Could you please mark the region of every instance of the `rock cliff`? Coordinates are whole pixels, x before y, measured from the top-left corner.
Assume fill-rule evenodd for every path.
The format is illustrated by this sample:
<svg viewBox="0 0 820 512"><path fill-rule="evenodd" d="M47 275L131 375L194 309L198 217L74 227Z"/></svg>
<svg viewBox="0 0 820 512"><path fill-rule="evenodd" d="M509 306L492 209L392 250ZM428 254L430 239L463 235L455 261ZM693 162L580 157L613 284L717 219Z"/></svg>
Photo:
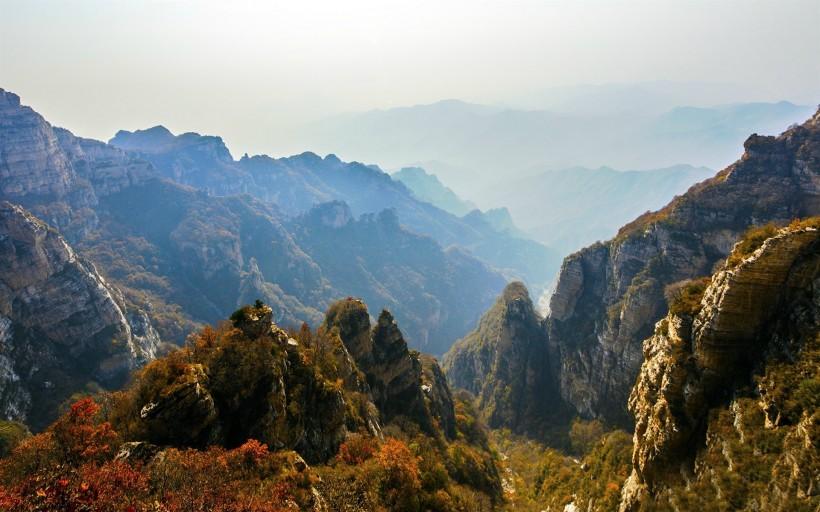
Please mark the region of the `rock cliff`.
<svg viewBox="0 0 820 512"><path fill-rule="evenodd" d="M318 324L331 301L352 293L395 313L412 345L441 354L452 340L463 334L506 281L500 272L458 249L445 250L430 238L407 231L394 213L368 214L365 219L354 220L350 207L339 201L323 205L299 219L288 219L292 199L307 210L315 202L337 198L362 203L370 196L402 204L421 215L436 217L472 234L476 231L452 217L408 196L407 190L382 172L360 164L346 164L331 155L323 159L311 154L276 160L264 157L234 161L221 139L190 133L176 136L161 127L131 134L119 133L115 145L73 136L67 129L55 128L11 92L1 91L0 100L0 199L21 205L61 233L77 252L93 263L110 284L120 290L129 310L142 309L165 341L182 343L186 335L200 324L219 321L241 305L261 298L273 308L275 321L283 325ZM308 197L287 198L305 193Z"/></svg>
<svg viewBox="0 0 820 512"><path fill-rule="evenodd" d="M715 266L727 256L736 240L751 226L772 223L783 225L794 219L820 214L820 116L819 112L802 125L792 127L778 137L750 136L746 142L742 158L710 179L696 185L659 211L645 214L621 229L615 238L605 243L597 243L569 256L564 260L554 293L551 297L542 337L547 346L547 354L536 371L557 382L561 398L582 416L602 418L611 423L629 427L632 422L625 406L643 360L641 341L652 334L654 324L668 312L664 293L670 285L712 273ZM466 375L470 372L452 364L447 367L451 374ZM536 394L523 399L529 404L542 398Z"/></svg>
<svg viewBox="0 0 820 512"><path fill-rule="evenodd" d="M231 316L231 328L206 329L192 338L193 345L143 369L130 391L126 414L116 422L153 444L201 447L216 444L235 447L252 437L275 449L294 449L310 462L324 462L334 455L350 431L381 437L381 426L395 421L409 421L431 436L455 437L455 417L453 399L436 361L410 353L391 315L385 310L371 331L366 306L352 299L331 306L324 326L314 337L305 327L295 339L272 322L272 309L261 302L241 308ZM368 352L347 350L363 339L370 340Z"/></svg>
<svg viewBox="0 0 820 512"><path fill-rule="evenodd" d="M633 472L623 490L622 510L648 510L651 503L667 503L685 510L727 502L732 510L789 510L815 507L820 503L816 431L819 413L816 392L820 379L818 352L820 340L820 222L814 221L782 229L734 266L729 263L713 276L700 301L691 310L675 310L657 324L653 335L644 342L644 361L629 400L629 409L635 416Z"/></svg>
<svg viewBox="0 0 820 512"><path fill-rule="evenodd" d="M383 424L403 417L415 422L426 432L434 435L440 430L448 437L455 437L455 417L453 400L442 371L434 358L410 350L391 313L384 309L372 329L368 312L364 303L357 299L350 298L334 303L328 311L324 325L325 329L336 329L356 364L366 377L369 393L380 414Z"/></svg>
<svg viewBox="0 0 820 512"><path fill-rule="evenodd" d="M647 214L621 229L615 238L604 244L597 244L570 256L564 261L555 292L551 300L547 327L554 371L559 377L562 396L584 416L600 416L624 424L629 422L624 406L642 360L641 341L651 334L653 325L665 314L664 287L678 281L711 274L714 265L727 256L735 240L750 226L769 222L786 223L793 219L820 214L820 116L819 112L802 125L791 128L778 137L750 136L745 144L745 152L741 159L712 178L695 186L660 211Z"/></svg>
<svg viewBox="0 0 820 512"><path fill-rule="evenodd" d="M550 367L546 335L541 319L535 311L527 290L523 283L515 282L508 285L493 307L481 318L477 328L455 344L445 358L444 367L450 381L454 386L466 389L477 395L483 417L491 427L507 427L517 432L524 432L536 435L542 433L548 425L551 414L557 417L561 408L557 386L550 373L544 370Z"/></svg>
<svg viewBox="0 0 820 512"><path fill-rule="evenodd" d="M61 402L89 385L117 386L123 383L130 370L154 357L159 338L142 312L127 310L117 292L100 276L93 265L79 257L60 235L21 207L7 202L0 202L0 343L0 412L5 417L28 422L33 428L40 428L53 419Z"/></svg>

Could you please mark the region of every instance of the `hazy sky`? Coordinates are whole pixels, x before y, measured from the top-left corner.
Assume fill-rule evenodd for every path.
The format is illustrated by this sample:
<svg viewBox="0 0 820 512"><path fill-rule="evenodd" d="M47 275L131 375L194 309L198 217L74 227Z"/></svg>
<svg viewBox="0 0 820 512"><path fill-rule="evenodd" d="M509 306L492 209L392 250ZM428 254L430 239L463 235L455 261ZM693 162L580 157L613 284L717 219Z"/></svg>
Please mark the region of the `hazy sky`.
<svg viewBox="0 0 820 512"><path fill-rule="evenodd" d="M245 151L278 153L278 141L293 125L339 112L431 102L445 98L513 104L541 89L574 84L667 80L738 83L754 98L815 102L820 90L820 0L736 1L619 1L589 0L523 1L435 0L427 1L353 0L308 1L118 0L0 0L0 86L16 92L54 123L68 127L80 135L108 139L118 128L135 129L163 123L175 132L190 131L222 135L236 155Z"/></svg>

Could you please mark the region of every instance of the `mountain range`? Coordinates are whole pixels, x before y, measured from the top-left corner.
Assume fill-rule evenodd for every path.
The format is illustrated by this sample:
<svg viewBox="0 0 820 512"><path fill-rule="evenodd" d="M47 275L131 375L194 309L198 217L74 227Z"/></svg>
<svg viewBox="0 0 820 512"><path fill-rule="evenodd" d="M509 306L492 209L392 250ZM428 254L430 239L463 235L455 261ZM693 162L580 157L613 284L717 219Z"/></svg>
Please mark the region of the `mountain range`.
<svg viewBox="0 0 820 512"><path fill-rule="evenodd" d="M414 169L392 177L374 166L309 153L278 159L263 155L234 160L220 138L190 133L175 135L162 127L119 133L107 144L54 127L12 93L0 90L0 508L7 510L213 510L219 512L289 510L364 510L449 511L537 510L647 512L661 510L816 510L820 505L818 422L820 407L820 110L777 136L751 134L740 159L666 203L627 222L604 242L597 241L564 258L545 312L529 296L554 270L553 251L522 236L513 210L539 208L539 198L592 226L562 244L580 244L710 172L689 166L640 172L579 169L539 174L512 195L531 193L529 204L456 215L436 206L467 204L424 170ZM688 123L686 109L661 139ZM414 348L440 354L449 348L441 363ZM574 202L600 210L587 218ZM499 112L480 106L472 113L491 117ZM465 108L450 103L448 115Z"/></svg>
<svg viewBox="0 0 820 512"><path fill-rule="evenodd" d="M492 245L505 241L503 248L524 247L521 257L543 262L544 247L494 231L488 224L465 221L412 198L408 190L387 175L369 167L305 155L287 162L303 170L312 162L329 175L351 173L350 189L370 188L352 198L360 207L371 192L381 202L388 193L395 197L397 208L355 216L348 204L333 202L310 205L299 215L289 216L269 200L245 194L227 195L236 182L250 190L254 174L232 160L216 138L188 134L174 139L178 152L154 154L156 165L137 152L77 136L50 124L11 92L1 91L0 100L0 195L6 215L2 235L5 266L0 288L5 362L0 395L7 415L41 427L69 395L80 390L120 384L133 369L172 344L181 344L196 326L224 318L240 305L260 299L272 305L274 319L283 325L318 324L331 301L354 293L382 307L389 307L404 325L413 346L440 354L471 325L507 281L503 274L464 250L401 226L397 210L441 228L439 235L466 236L492 254L501 255ZM316 192L296 170L286 166L282 174L272 170L263 177L300 180L289 188L302 197ZM154 130L149 139L163 146L171 139L161 130Z"/></svg>
<svg viewBox="0 0 820 512"><path fill-rule="evenodd" d="M490 187L503 178L512 180L534 174L533 168L560 169L575 166L597 168L603 165L624 169L658 169L685 163L699 167L721 168L736 159L749 133L774 134L790 124L803 120L813 112L813 107L797 105L788 102L727 104L708 107L679 106L659 112L651 110L623 111L604 108L588 110L538 110L482 105L446 99L436 103L341 115L314 123L295 136L303 145L362 160L377 161L388 167L422 166L480 205L492 197Z"/></svg>

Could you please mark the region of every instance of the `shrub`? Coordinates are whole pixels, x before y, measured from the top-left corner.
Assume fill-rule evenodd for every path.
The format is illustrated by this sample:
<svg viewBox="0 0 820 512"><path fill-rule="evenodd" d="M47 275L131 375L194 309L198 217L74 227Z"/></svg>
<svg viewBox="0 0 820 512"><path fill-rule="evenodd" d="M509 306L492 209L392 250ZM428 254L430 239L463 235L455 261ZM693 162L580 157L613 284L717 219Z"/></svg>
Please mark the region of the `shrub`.
<svg viewBox="0 0 820 512"><path fill-rule="evenodd" d="M569 433L570 444L574 452L578 454L586 454L598 443L605 433L603 423L599 420L586 421L576 418L571 425Z"/></svg>
<svg viewBox="0 0 820 512"><path fill-rule="evenodd" d="M0 420L0 458L7 456L17 446L26 438L31 435L26 426L21 423L10 421L4 421Z"/></svg>
<svg viewBox="0 0 820 512"><path fill-rule="evenodd" d="M100 407L92 398L84 398L71 405L69 412L57 420L51 428L55 440L62 451L64 461L75 463L91 460L102 460L112 455L119 441L119 436L108 422L97 423Z"/></svg>
<svg viewBox="0 0 820 512"><path fill-rule="evenodd" d="M726 263L727 267L732 268L736 266L761 246L765 240L777 234L779 228L773 223L768 223L761 226L753 227L748 229L736 244L728 258Z"/></svg>
<svg viewBox="0 0 820 512"><path fill-rule="evenodd" d="M697 315L701 308L701 302L705 291L711 282L711 277L696 279L678 282L666 287L665 293L668 303L669 313L676 315Z"/></svg>
<svg viewBox="0 0 820 512"><path fill-rule="evenodd" d="M338 456L341 461L349 465L358 465L373 457L378 448L375 441L372 437L355 434L351 434L344 443L340 446Z"/></svg>

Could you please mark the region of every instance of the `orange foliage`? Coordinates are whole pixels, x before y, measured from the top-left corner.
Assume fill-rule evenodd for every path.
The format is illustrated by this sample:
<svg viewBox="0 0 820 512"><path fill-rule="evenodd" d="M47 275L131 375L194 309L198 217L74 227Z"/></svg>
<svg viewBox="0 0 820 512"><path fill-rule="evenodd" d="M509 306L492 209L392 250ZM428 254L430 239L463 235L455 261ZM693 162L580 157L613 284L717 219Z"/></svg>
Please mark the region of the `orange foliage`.
<svg viewBox="0 0 820 512"><path fill-rule="evenodd" d="M352 465L358 465L373 457L376 451L377 447L372 437L353 434L348 437L348 439L340 446L338 456L345 464Z"/></svg>
<svg viewBox="0 0 820 512"><path fill-rule="evenodd" d="M403 441L393 438L388 438L382 446L376 457L382 472L380 490L383 501L393 510L411 510L415 508L421 486L418 460Z"/></svg>
<svg viewBox="0 0 820 512"><path fill-rule="evenodd" d="M57 442L62 449L66 460L70 462L79 462L87 460L104 458L110 455L115 448L119 437L107 421L97 425L95 421L101 408L92 398L84 398L71 405L70 411L55 422L51 429Z"/></svg>

